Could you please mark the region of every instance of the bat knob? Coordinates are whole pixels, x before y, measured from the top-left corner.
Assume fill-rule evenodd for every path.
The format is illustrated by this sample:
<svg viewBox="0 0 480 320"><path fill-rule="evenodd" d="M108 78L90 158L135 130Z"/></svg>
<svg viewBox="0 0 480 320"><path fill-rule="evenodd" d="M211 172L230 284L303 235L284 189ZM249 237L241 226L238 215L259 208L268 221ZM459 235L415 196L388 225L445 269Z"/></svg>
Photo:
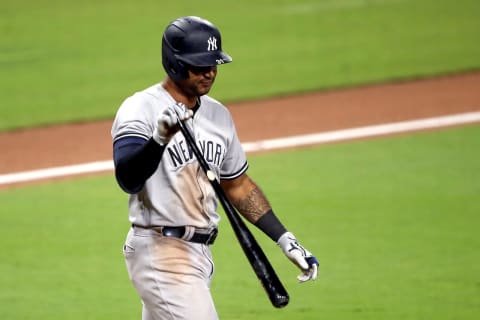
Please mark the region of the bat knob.
<svg viewBox="0 0 480 320"><path fill-rule="evenodd" d="M289 296L287 295L277 295L273 301L272 300L273 305L277 308L282 308L288 305L289 301Z"/></svg>
<svg viewBox="0 0 480 320"><path fill-rule="evenodd" d="M214 173L210 170L208 170L206 174L207 174L207 177L209 181L214 181L215 179L216 178Z"/></svg>

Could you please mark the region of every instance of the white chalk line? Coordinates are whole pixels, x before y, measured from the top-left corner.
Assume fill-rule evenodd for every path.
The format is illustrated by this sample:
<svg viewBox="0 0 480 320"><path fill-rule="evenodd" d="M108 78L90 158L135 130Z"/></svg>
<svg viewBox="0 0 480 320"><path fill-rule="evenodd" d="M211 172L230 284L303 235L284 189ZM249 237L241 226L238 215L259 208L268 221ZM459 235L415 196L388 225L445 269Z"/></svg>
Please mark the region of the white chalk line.
<svg viewBox="0 0 480 320"><path fill-rule="evenodd" d="M438 128L472 123L480 121L480 112L466 113L444 116L407 121L361 127L311 134L293 136L289 137L242 143L243 148L247 153L282 149L348 140L392 134L413 131ZM84 174L90 174L114 170L113 160L106 160L81 164L57 167L28 171L5 174L0 175L0 185L19 183L25 182Z"/></svg>
<svg viewBox="0 0 480 320"><path fill-rule="evenodd" d="M290 148L298 146L302 146L348 140L368 137L385 135L406 132L437 128L465 124L472 123L480 121L480 112L467 113L408 121L383 124L326 132L297 136L246 143L242 144L246 152L252 152L286 148Z"/></svg>

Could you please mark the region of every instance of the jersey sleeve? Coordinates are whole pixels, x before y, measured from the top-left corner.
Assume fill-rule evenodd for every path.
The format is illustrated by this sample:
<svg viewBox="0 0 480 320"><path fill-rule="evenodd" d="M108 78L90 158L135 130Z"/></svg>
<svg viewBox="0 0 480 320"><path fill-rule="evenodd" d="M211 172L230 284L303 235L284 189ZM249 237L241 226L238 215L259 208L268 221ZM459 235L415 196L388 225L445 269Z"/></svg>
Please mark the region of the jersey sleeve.
<svg viewBox="0 0 480 320"><path fill-rule="evenodd" d="M225 158L222 165L220 175L220 179L234 179L246 172L248 168L248 164L247 160L246 155L240 142L237 134L235 126L232 119L230 118L231 123L230 125L232 129L232 134L226 151Z"/></svg>
<svg viewBox="0 0 480 320"><path fill-rule="evenodd" d="M113 123L111 133L113 142L125 137L138 137L147 140L152 136L155 124L156 115L153 114L150 101L148 100L146 96L141 93L136 93L136 94L126 99L122 104L117 112L115 119Z"/></svg>

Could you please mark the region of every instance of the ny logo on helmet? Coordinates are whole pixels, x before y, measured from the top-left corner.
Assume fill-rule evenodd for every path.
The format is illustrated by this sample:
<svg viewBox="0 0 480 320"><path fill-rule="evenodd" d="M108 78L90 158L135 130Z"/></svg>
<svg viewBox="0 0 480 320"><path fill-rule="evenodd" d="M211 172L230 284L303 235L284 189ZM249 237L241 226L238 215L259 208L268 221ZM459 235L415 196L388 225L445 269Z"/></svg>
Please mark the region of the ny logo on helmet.
<svg viewBox="0 0 480 320"><path fill-rule="evenodd" d="M207 50L210 51L217 50L217 39L214 37L212 36L207 40L208 46Z"/></svg>

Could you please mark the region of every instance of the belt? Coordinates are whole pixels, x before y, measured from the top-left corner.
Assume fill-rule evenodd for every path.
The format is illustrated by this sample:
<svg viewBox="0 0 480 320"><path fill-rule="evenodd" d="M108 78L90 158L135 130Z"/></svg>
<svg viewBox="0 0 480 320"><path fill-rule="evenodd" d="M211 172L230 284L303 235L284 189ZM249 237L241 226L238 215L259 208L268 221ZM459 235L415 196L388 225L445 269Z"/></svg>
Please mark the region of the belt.
<svg viewBox="0 0 480 320"><path fill-rule="evenodd" d="M161 226L145 227L132 224L133 228L147 229L155 231L165 237L172 237L182 239L186 241L208 245L213 244L216 238L218 233L218 229L216 228L212 230L203 229L199 229L191 226L179 226L175 227L165 226Z"/></svg>

